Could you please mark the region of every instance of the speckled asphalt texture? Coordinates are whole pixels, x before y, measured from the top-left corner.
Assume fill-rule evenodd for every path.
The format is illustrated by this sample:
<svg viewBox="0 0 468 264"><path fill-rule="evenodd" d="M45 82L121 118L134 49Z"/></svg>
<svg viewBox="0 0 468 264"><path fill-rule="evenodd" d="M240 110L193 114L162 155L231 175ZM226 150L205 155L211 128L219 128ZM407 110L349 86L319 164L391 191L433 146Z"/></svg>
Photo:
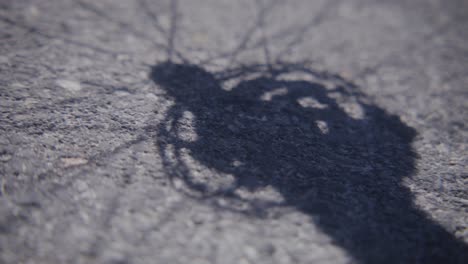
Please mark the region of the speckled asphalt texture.
<svg viewBox="0 0 468 264"><path fill-rule="evenodd" d="M468 2L463 0L392 1L296 0L177 0L0 0L0 263L434 263L468 263L468 102Z"/></svg>

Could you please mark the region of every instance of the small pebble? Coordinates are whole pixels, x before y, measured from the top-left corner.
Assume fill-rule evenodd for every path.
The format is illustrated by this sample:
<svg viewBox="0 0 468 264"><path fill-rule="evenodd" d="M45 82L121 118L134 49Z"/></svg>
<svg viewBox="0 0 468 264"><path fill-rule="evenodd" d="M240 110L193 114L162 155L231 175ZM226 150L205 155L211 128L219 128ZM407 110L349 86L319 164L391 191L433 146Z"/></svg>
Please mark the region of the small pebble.
<svg viewBox="0 0 468 264"><path fill-rule="evenodd" d="M62 79L56 81L56 84L65 89L71 92L77 92L81 90L82 88L79 82L74 81L70 80L66 80Z"/></svg>

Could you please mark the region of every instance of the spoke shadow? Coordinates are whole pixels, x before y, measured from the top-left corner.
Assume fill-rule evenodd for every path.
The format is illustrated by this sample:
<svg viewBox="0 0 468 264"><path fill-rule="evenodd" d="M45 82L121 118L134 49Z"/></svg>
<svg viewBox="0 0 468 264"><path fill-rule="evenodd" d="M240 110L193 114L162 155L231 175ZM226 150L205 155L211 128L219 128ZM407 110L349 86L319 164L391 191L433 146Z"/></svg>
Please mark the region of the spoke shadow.
<svg viewBox="0 0 468 264"><path fill-rule="evenodd" d="M413 194L401 184L404 177L410 177L415 170L416 154L410 145L417 133L394 116L369 102L356 86L333 74L315 71L306 65L281 63L248 66L215 74L195 65L166 62L153 67L150 77L175 102L158 128L157 146L168 174L179 190L197 199L201 199L227 210L232 210L255 217L268 217L268 211L273 207L291 206L310 216L312 221L333 239L336 244L345 249L360 263L461 263L466 260L467 246L455 238L413 205ZM283 196L281 201L267 200L253 194L268 187ZM236 80L238 84L227 88L227 83ZM223 206L218 203L219 199L228 200Z"/></svg>

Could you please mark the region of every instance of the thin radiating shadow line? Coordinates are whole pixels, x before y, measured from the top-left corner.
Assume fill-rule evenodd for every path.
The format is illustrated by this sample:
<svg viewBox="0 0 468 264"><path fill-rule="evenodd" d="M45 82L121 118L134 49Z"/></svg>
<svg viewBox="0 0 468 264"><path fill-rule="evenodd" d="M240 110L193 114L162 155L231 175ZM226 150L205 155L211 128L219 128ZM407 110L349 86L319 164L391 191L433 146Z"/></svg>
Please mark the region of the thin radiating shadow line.
<svg viewBox="0 0 468 264"><path fill-rule="evenodd" d="M146 0L139 0L138 2L140 6L140 9L144 11L148 18L149 17L152 21L153 22L152 24L159 33L164 36L167 36L168 32L167 31L159 22L159 17L158 19L159 14L153 11L153 10L148 4Z"/></svg>

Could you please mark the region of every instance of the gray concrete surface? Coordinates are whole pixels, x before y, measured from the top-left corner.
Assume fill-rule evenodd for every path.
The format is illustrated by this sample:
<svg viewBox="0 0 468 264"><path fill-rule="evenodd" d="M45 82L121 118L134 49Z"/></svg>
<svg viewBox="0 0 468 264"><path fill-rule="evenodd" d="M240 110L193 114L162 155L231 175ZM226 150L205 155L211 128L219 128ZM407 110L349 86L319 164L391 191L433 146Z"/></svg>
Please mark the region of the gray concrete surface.
<svg viewBox="0 0 468 264"><path fill-rule="evenodd" d="M462 0L394 1L314 1L182 0L176 1L0 0L0 263L459 263L468 263L467 123L468 111L468 3Z"/></svg>

